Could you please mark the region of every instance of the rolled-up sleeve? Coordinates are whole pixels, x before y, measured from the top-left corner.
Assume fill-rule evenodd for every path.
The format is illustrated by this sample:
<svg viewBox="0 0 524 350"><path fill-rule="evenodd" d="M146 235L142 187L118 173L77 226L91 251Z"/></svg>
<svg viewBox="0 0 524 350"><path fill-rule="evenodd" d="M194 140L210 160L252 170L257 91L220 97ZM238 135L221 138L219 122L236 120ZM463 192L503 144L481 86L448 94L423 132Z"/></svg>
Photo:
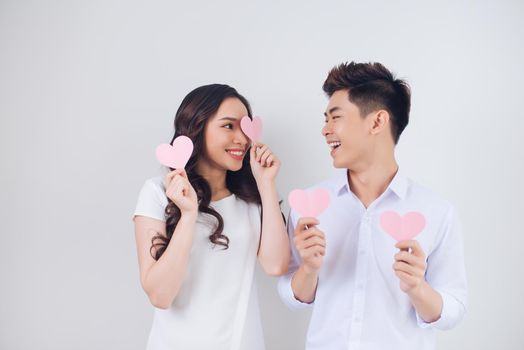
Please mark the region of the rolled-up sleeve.
<svg viewBox="0 0 524 350"><path fill-rule="evenodd" d="M291 286L292 277L299 267L301 260L293 242L294 233L296 218L292 210L288 218L288 223L287 227L291 250L291 256L288 271L286 275L280 277L278 283L278 290L280 297L286 306L291 309L294 310L304 309L312 307L313 303L305 303L296 299Z"/></svg>
<svg viewBox="0 0 524 350"><path fill-rule="evenodd" d="M435 249L428 257L427 261L426 282L441 295L443 303L441 314L439 319L430 323L425 322L417 313L417 322L420 327L425 328L434 328L442 330L450 329L456 326L462 319L466 311L467 301L467 286L466 273L464 261L464 248L462 227L454 208L450 207L442 226L442 233Z"/></svg>

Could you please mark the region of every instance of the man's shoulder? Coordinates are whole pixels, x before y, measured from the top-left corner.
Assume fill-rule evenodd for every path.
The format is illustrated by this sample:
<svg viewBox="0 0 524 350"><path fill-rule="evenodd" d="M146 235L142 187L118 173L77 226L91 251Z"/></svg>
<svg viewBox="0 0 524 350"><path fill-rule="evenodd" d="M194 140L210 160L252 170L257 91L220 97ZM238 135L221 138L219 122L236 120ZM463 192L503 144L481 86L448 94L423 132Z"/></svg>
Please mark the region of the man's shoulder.
<svg viewBox="0 0 524 350"><path fill-rule="evenodd" d="M447 212L453 208L452 203L438 192L426 186L421 184L414 180L410 178L405 178L408 184L407 189L407 195L419 201L421 201L426 203L430 206L435 209L440 209L444 212Z"/></svg>
<svg viewBox="0 0 524 350"><path fill-rule="evenodd" d="M309 186L304 188L304 191L309 192L313 191L317 189L323 189L328 191L330 197L334 197L338 192L343 185L345 180L347 182L344 178L344 174L340 173L337 173ZM298 215L291 207L289 215L289 219L295 223L298 219Z"/></svg>

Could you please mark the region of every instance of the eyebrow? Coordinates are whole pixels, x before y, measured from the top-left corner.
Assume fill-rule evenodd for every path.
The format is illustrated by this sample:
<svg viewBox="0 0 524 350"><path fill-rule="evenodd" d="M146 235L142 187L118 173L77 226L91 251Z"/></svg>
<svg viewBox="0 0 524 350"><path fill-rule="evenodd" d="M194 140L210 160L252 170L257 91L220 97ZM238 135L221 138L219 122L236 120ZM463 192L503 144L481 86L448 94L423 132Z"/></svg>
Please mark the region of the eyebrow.
<svg viewBox="0 0 524 350"><path fill-rule="evenodd" d="M219 121L224 120L234 121L238 121L238 119L231 117L226 117L228 116L224 117L220 119L219 120Z"/></svg>
<svg viewBox="0 0 524 350"><path fill-rule="evenodd" d="M341 110L341 108L339 107L335 107L337 106L333 107L330 109L329 110L327 113L325 111L324 116L328 117L326 116L329 114L331 114L336 111Z"/></svg>

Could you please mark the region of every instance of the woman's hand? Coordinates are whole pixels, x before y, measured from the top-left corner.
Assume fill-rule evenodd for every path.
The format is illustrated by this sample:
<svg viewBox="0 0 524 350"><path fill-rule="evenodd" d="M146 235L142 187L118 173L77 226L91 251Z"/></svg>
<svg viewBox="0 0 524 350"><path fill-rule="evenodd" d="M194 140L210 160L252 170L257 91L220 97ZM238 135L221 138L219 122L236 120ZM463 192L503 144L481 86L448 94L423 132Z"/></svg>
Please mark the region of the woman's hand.
<svg viewBox="0 0 524 350"><path fill-rule="evenodd" d="M196 193L189 181L186 171L183 169L178 169L168 173L165 177L164 183L166 190L166 195L181 211L182 215L191 213L192 214L198 214L198 201Z"/></svg>
<svg viewBox="0 0 524 350"><path fill-rule="evenodd" d="M267 145L260 143L256 143L251 146L250 153L250 163L253 174L256 180L258 185L274 183L276 177L280 168L280 161Z"/></svg>

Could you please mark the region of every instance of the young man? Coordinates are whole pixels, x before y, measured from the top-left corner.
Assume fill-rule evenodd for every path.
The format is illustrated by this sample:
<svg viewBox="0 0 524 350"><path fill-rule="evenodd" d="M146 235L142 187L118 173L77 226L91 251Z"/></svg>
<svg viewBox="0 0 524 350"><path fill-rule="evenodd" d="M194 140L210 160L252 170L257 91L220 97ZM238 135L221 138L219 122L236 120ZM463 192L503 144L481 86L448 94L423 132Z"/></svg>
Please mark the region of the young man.
<svg viewBox="0 0 524 350"><path fill-rule="evenodd" d="M394 148L408 122L410 107L410 90L406 82L395 78L389 70L379 63L351 63L332 68L322 88L329 97L322 133L331 151L334 167L343 169L340 174L311 188L326 188L330 193L330 207L318 218L299 218L295 212L290 213L288 230L292 243L292 257L288 274L279 279L279 295L290 308L313 308L306 344L308 350L327 349L372 350L395 349L435 349L435 329L450 329L459 323L465 311L467 294L462 235L456 212L448 202L404 176L395 161ZM387 211L395 211L401 216L409 212L417 212L424 216L425 226L415 239L398 242L384 231L380 223L381 214Z"/></svg>

